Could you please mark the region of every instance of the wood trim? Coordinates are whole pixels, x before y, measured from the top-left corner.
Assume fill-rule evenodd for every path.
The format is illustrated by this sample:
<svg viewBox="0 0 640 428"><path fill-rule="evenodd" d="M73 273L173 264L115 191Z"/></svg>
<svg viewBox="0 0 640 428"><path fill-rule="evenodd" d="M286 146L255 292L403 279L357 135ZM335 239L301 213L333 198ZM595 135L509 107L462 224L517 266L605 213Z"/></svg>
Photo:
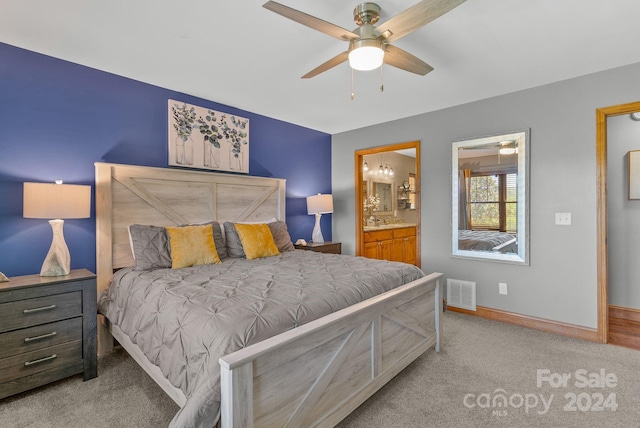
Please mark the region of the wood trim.
<svg viewBox="0 0 640 428"><path fill-rule="evenodd" d="M611 344L630 348L640 350L640 309L622 307L613 305L609 305L609 317L608 324L609 330L608 342Z"/></svg>
<svg viewBox="0 0 640 428"><path fill-rule="evenodd" d="M608 336L608 316L607 312L608 294L608 275L607 271L608 267L607 230L607 204L606 181L607 176L606 172L607 164L607 114L601 109L597 109L596 114L596 180L597 202L597 305L598 342L606 344Z"/></svg>
<svg viewBox="0 0 640 428"><path fill-rule="evenodd" d="M472 311L464 309L448 306L447 310L488 319L517 325L538 330L561 335L590 341L595 342L599 342L598 330L594 329L567 323L559 322L515 313L479 306L476 307L476 311Z"/></svg>
<svg viewBox="0 0 640 428"><path fill-rule="evenodd" d="M364 154L356 150L354 158L355 164L354 168L355 176L354 180L355 184L355 234L356 242L355 255L357 256L364 255L364 234L363 223L364 225L363 200L364 196L362 190L363 182L362 173L364 162L363 160Z"/></svg>
<svg viewBox="0 0 640 428"><path fill-rule="evenodd" d="M624 320L627 320L640 323L640 309L630 308L613 305L608 305L609 309L609 314L610 318L616 318Z"/></svg>
<svg viewBox="0 0 640 428"><path fill-rule="evenodd" d="M363 183L362 173L363 161L363 156L374 154L407 149L415 149L416 153L415 167L416 187L416 266L421 267L421 173L420 140L371 148L356 150L354 158L355 164L354 168L355 180L355 208L356 214L355 218L356 244L356 255L360 256L364 255L364 236L362 203L363 199L362 187Z"/></svg>
<svg viewBox="0 0 640 428"><path fill-rule="evenodd" d="M598 328L597 332L598 342L606 344L609 336L608 274L607 207L607 123L607 117L633 113L640 110L640 101L603 108L596 109L596 158L597 224L597 307L598 312L597 319Z"/></svg>

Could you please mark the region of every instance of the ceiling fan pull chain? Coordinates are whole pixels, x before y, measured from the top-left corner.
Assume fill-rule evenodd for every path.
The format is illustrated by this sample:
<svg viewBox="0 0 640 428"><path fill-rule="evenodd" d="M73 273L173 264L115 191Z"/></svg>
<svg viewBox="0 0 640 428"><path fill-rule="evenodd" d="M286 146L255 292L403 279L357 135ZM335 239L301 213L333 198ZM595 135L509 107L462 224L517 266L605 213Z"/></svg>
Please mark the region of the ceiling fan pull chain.
<svg viewBox="0 0 640 428"><path fill-rule="evenodd" d="M355 99L354 82L354 71L355 70L351 69L351 99L352 101Z"/></svg>
<svg viewBox="0 0 640 428"><path fill-rule="evenodd" d="M382 72L383 66L380 66L380 92L382 92L384 91L383 76L383 70Z"/></svg>

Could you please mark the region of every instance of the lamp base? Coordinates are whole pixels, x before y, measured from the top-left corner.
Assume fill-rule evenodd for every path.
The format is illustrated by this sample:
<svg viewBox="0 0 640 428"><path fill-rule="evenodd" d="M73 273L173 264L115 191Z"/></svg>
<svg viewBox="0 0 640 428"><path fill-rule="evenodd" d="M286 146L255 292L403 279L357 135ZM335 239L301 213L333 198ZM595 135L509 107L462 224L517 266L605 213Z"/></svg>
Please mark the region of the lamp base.
<svg viewBox="0 0 640 428"><path fill-rule="evenodd" d="M40 274L40 276L61 276L68 275L70 271L70 254L64 238L63 231L64 220L58 219L54 220L50 220L49 223L52 227L53 235L52 243L43 263Z"/></svg>
<svg viewBox="0 0 640 428"><path fill-rule="evenodd" d="M321 215L323 215L319 213L315 213L316 220L312 235L312 242L315 243L324 243L324 239L322 235L320 224Z"/></svg>

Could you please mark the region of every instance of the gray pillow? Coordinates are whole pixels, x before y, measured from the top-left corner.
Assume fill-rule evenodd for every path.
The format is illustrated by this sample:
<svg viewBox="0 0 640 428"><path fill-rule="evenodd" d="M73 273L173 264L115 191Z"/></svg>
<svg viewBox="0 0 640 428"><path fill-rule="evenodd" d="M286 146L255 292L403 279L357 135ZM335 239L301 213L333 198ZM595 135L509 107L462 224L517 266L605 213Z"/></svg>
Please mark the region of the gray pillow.
<svg viewBox="0 0 640 428"><path fill-rule="evenodd" d="M225 233L225 241L228 257L239 258L246 257L239 235L235 227L234 223L228 222L224 222L223 225Z"/></svg>
<svg viewBox="0 0 640 428"><path fill-rule="evenodd" d="M277 222L268 223L270 229L275 243L277 247L280 252L291 251L295 249L288 231L286 223L282 221L275 221Z"/></svg>
<svg viewBox="0 0 640 428"><path fill-rule="evenodd" d="M146 270L158 268L170 268L172 265L169 243L165 228L161 227L146 225L133 224L129 226L129 234L134 258L136 263L135 270Z"/></svg>
<svg viewBox="0 0 640 428"><path fill-rule="evenodd" d="M212 221L213 232L215 247L216 245L216 250L220 259L227 258L229 257L227 251L224 240L222 232L221 225L216 221Z"/></svg>

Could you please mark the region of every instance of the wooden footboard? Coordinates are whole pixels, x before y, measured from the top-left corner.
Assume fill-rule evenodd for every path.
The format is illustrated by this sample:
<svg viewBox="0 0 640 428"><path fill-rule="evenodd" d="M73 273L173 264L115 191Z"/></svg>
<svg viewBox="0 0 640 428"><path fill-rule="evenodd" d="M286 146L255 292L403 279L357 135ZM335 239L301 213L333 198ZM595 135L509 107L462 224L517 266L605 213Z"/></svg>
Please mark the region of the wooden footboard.
<svg viewBox="0 0 640 428"><path fill-rule="evenodd" d="M331 427L335 425L419 356L433 345L439 351L442 327L440 317L442 312L441 273L434 273L393 290L228 355L220 358L222 391L221 408L222 427Z"/></svg>

